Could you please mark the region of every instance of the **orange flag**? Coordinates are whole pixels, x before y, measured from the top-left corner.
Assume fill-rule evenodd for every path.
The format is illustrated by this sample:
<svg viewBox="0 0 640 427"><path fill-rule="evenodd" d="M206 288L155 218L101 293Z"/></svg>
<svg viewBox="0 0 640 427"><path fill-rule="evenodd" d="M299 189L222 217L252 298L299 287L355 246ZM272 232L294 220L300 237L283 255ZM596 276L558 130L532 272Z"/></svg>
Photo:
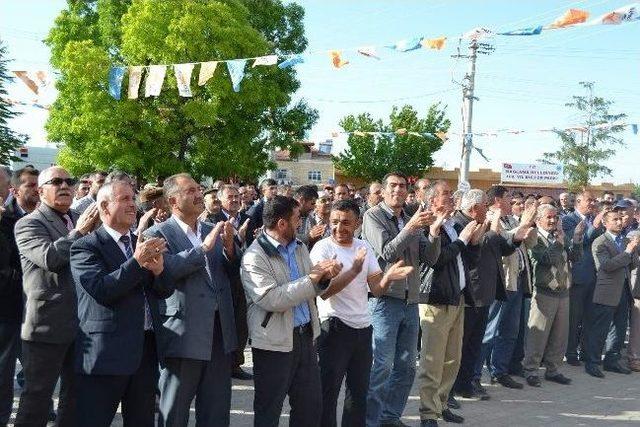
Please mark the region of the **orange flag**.
<svg viewBox="0 0 640 427"><path fill-rule="evenodd" d="M329 52L332 60L333 66L336 68L340 68L349 63L349 61L346 61L342 59L341 55L341 51L337 50L333 50Z"/></svg>
<svg viewBox="0 0 640 427"><path fill-rule="evenodd" d="M569 9L566 13L557 19L547 27L551 29L556 28L564 28L569 26L586 22L589 16L589 12L581 10L575 9Z"/></svg>
<svg viewBox="0 0 640 427"><path fill-rule="evenodd" d="M423 48L433 49L440 50L444 48L447 37L440 37L440 38L430 39L424 39L420 42Z"/></svg>

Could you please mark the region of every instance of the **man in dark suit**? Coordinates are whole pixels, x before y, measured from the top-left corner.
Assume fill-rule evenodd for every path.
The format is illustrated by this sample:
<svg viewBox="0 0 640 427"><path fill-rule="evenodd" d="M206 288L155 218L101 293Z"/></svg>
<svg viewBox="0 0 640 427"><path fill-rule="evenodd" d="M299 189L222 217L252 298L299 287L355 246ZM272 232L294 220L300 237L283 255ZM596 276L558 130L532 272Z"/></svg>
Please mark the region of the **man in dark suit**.
<svg viewBox="0 0 640 427"><path fill-rule="evenodd" d="M578 354L579 346L583 351L582 344L584 332L585 314L590 311L596 280L596 271L591 248L594 240L605 231L602 225L602 216L604 212L596 215L596 200L592 193L586 190L577 194L575 208L573 212L568 213L562 217L562 229L568 239L572 239L577 225L582 222L586 225L582 243L582 258L570 264L571 280L569 312L569 335L566 354L567 363L574 366L580 366L579 358L583 355Z"/></svg>
<svg viewBox="0 0 640 427"><path fill-rule="evenodd" d="M234 355L231 374L233 378L241 380L249 380L253 379L251 374L242 370L241 366L245 363L244 350L248 338L247 319L247 306L245 292L240 277L240 270L238 264L238 268L230 272L229 276L232 292L234 312L237 335L238 347ZM240 212L241 201L237 187L230 185L222 185L218 191L218 197L221 203L221 210L211 218L214 224L229 221L233 227L234 235L234 239L238 247L244 247L244 243L246 239L246 233L250 219L247 214ZM240 253L237 257L241 258Z"/></svg>
<svg viewBox="0 0 640 427"><path fill-rule="evenodd" d="M233 227L229 221L214 225L197 220L204 208L203 197L199 186L189 174L178 174L165 179L163 187L164 193L172 214L170 219L151 228L144 236L161 237L167 242L168 250L164 257L164 267L176 289L169 298L158 302L161 323L155 331L161 363L159 426L188 426L191 403L195 397L196 424L210 427L230 425L231 376L231 358L237 342L229 275L238 269L239 259L234 242Z"/></svg>
<svg viewBox="0 0 640 427"><path fill-rule="evenodd" d="M22 345L22 358L25 376L25 385L22 392L15 422L16 426L46 425L50 401L57 379L61 376L58 410L57 426L75 426L75 376L73 368L74 346L78 326L76 293L71 274L69 262L71 244L94 228L98 217L96 207L89 207L79 218L70 210L74 181L65 170L59 167L49 167L38 176L38 185L41 204L30 214L20 219L16 224L15 231L16 241L21 257L25 300L25 313L21 331Z"/></svg>
<svg viewBox="0 0 640 427"><path fill-rule="evenodd" d="M250 208L247 213L251 219L247 232L246 243L247 247L251 244L255 237L256 230L262 227L263 223L262 214L263 216L264 203L277 195L277 182L273 179L269 178L263 180L260 185L260 188L262 195L261 199Z"/></svg>
<svg viewBox="0 0 640 427"><path fill-rule="evenodd" d="M159 297L168 296L172 291L160 286L170 284L170 280L153 280L163 273L163 252L167 250L164 240L155 237L139 243L130 230L137 216L133 190L127 182L117 181L102 186L97 195L97 204L103 226L74 243L71 248L71 267L78 297L79 332L76 343L76 354L78 427L109 427L120 403L124 425L134 427L154 427L155 398L158 376L156 345L149 302Z"/></svg>
<svg viewBox="0 0 640 427"><path fill-rule="evenodd" d="M625 333L628 320L631 291L629 283L631 270L638 265L638 254L637 247L640 241L637 236L629 240L622 235L623 221L621 213L616 210L606 212L603 221L607 231L593 241L592 250L597 272L596 285L593 296L593 305L588 317L588 327L585 339L586 357L585 369L588 374L600 378L604 377L599 366L603 363L605 370L629 375L631 372L620 359L620 354L613 346L613 340L607 338L612 323L619 317L618 324L623 323ZM606 351L604 362L601 360L606 340Z"/></svg>
<svg viewBox="0 0 640 427"><path fill-rule="evenodd" d="M22 276L19 253L15 242L14 227L18 220L35 209L39 199L37 191L37 184L38 170L31 168L24 168L15 171L11 179L11 185L14 189L12 201L4 208L4 213L0 214L0 248L5 248L9 252L2 258L3 264L0 271L0 330L0 426L7 425L10 416L13 400L13 387L16 359L20 352L20 325L23 313ZM3 167L0 171L0 199L5 200L8 194L9 176L7 171ZM3 204L0 200L0 209Z"/></svg>

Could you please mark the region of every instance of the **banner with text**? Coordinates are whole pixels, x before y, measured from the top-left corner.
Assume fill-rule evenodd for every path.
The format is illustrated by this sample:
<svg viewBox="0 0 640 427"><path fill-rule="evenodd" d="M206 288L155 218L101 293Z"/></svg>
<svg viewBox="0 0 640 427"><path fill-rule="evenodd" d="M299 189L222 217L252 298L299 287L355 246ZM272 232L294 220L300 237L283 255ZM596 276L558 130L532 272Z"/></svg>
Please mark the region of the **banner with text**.
<svg viewBox="0 0 640 427"><path fill-rule="evenodd" d="M531 183L540 184L557 184L563 182L563 168L561 165L547 164L530 164L502 163L501 182Z"/></svg>

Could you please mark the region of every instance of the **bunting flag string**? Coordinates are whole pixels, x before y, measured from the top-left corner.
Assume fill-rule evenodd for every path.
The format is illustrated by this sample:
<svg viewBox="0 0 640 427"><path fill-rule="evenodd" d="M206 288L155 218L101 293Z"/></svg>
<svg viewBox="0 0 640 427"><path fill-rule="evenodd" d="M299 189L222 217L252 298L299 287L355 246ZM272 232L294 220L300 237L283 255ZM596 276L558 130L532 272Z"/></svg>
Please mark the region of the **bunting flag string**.
<svg viewBox="0 0 640 427"><path fill-rule="evenodd" d="M332 67L339 69L350 63L344 52L352 52L367 58L381 60L378 49L382 47L399 52L405 53L423 49L435 50L439 51L444 49L448 38L453 38L476 41L497 36L514 37L520 36L525 37L540 35L544 31L598 25L616 25L633 22L640 20L640 3L632 3L604 14L588 22L590 15L588 11L577 9L570 9L548 24L497 32L489 28L479 27L457 36L444 36L433 38L422 36L405 38L391 44L362 46L348 49L337 49L310 51L303 54L278 55L272 54L254 57L176 64L165 64L122 66L115 66L108 72L109 94L119 101L122 82L125 72L129 73L128 97L136 100L143 74L146 74L145 89L145 96L159 96L164 79L163 69L171 65L176 73L180 95L187 97L191 96L189 85L191 73L196 65L200 66L198 81L199 86L205 85L213 76L220 61L225 63L230 76L233 89L237 93L240 89L240 85L245 76L247 62L252 61L251 69L260 66L277 66L282 70L304 62L307 56L316 54L329 55ZM15 72L34 92L38 85L23 72Z"/></svg>

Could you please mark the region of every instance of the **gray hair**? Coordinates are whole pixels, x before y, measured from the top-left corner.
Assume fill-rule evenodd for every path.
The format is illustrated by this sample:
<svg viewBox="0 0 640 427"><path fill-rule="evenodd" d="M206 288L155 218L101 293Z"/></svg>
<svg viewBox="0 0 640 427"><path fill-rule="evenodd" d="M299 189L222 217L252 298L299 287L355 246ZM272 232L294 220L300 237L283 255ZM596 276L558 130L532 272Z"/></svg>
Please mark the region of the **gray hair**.
<svg viewBox="0 0 640 427"><path fill-rule="evenodd" d="M113 192L115 184L126 184L126 182L120 181L113 181L104 184L99 190L96 197L96 203L99 207L104 201L113 201Z"/></svg>
<svg viewBox="0 0 640 427"><path fill-rule="evenodd" d="M59 166L50 166L42 171L39 175L38 178L38 187L40 187L46 182L49 180L51 175L54 171L59 170L63 171L66 173L68 173L65 169Z"/></svg>
<svg viewBox="0 0 640 427"><path fill-rule="evenodd" d="M169 197L171 197L180 191L177 181L181 178L189 179L193 179L191 175L187 173L180 173L173 175L166 178L163 183L163 194L165 198L168 202Z"/></svg>
<svg viewBox="0 0 640 427"><path fill-rule="evenodd" d="M541 204L541 205L537 207L536 214L536 220L540 219L544 216L547 211L552 210L556 211L556 213L558 209L554 206L550 204Z"/></svg>
<svg viewBox="0 0 640 427"><path fill-rule="evenodd" d="M448 183L446 181L442 180L434 180L436 181L432 181L427 189L425 194L426 200L430 200L431 199L436 195L437 189L440 186L445 185Z"/></svg>
<svg viewBox="0 0 640 427"><path fill-rule="evenodd" d="M468 212L472 208L477 205L482 204L487 202L487 197L485 192L479 189L471 189L462 196L460 207L462 211Z"/></svg>
<svg viewBox="0 0 640 427"><path fill-rule="evenodd" d="M135 182L134 178L126 172L118 170L114 170L107 175L105 179L105 183L118 182L116 181L124 182L128 183L133 186Z"/></svg>
<svg viewBox="0 0 640 427"><path fill-rule="evenodd" d="M224 196L227 192L234 190L238 192L239 192L239 188L235 185L231 184L225 184L218 188L218 193L220 196Z"/></svg>

